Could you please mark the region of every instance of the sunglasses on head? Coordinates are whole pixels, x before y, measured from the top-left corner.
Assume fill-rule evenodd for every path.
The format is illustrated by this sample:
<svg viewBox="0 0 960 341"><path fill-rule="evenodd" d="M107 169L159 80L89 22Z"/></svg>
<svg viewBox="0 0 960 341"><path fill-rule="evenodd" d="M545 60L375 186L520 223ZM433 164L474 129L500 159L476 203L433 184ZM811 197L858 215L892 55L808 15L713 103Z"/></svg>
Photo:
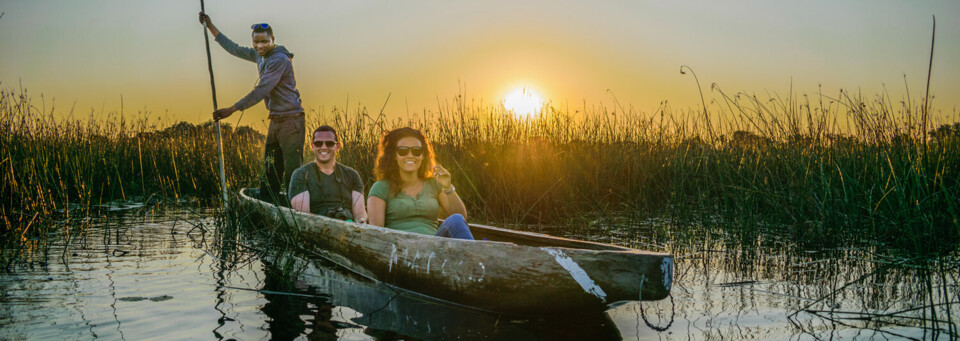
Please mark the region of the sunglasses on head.
<svg viewBox="0 0 960 341"><path fill-rule="evenodd" d="M402 156L406 156L411 153L412 153L413 156L421 156L423 152L423 148L421 147L397 147L397 155Z"/></svg>
<svg viewBox="0 0 960 341"><path fill-rule="evenodd" d="M317 141L313 141L313 146L317 148L320 148L325 145L327 148L331 148L337 145L337 141L327 140L324 141L320 140L315 140Z"/></svg>
<svg viewBox="0 0 960 341"><path fill-rule="evenodd" d="M257 23L259 24L253 24L251 27L251 29L257 30L255 29L265 30L270 28L269 24L265 23Z"/></svg>

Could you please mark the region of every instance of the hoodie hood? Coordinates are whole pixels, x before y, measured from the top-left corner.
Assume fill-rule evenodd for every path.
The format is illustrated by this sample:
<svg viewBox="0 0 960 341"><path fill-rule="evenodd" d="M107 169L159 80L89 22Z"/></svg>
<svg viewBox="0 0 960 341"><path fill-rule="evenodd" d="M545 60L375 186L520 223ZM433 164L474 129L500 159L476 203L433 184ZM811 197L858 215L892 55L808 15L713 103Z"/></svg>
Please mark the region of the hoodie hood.
<svg viewBox="0 0 960 341"><path fill-rule="evenodd" d="M281 45L277 45L274 49L272 49L270 53L263 57L268 57L274 54L275 53L281 53L287 56L288 58L292 59L294 56L294 54L288 51L285 47Z"/></svg>

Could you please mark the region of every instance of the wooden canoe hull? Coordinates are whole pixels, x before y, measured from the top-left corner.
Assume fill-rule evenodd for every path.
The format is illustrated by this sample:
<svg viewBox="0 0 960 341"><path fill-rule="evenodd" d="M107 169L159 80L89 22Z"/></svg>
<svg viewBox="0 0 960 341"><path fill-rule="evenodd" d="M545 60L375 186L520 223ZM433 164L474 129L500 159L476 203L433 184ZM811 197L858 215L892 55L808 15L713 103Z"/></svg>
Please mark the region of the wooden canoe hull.
<svg viewBox="0 0 960 341"><path fill-rule="evenodd" d="M459 339L473 339L481 336L486 339L503 340L612 340L622 338L614 322L604 313L570 316L522 318L487 312L437 301L433 298L406 290L402 290L352 274L322 259L293 257L287 256L280 259L269 257L263 260L268 267L267 276L293 276L297 283L309 286L303 294L316 294L319 298L305 298L320 308L325 303L335 306L351 308L356 314L338 309L340 319L364 326L368 331L377 330L398 334L398 338L432 340ZM274 290L268 286L264 286L264 290Z"/></svg>
<svg viewBox="0 0 960 341"><path fill-rule="evenodd" d="M493 312L523 315L562 315L597 313L628 301L664 299L669 293L673 271L673 258L669 254L641 251L604 244L578 241L531 233L518 232L479 225L470 225L474 235L490 241L472 241L429 236L352 223L275 206L248 196L243 190L240 194L245 213L254 213L272 228L289 228L300 232L307 248L359 274L394 286L458 304Z"/></svg>

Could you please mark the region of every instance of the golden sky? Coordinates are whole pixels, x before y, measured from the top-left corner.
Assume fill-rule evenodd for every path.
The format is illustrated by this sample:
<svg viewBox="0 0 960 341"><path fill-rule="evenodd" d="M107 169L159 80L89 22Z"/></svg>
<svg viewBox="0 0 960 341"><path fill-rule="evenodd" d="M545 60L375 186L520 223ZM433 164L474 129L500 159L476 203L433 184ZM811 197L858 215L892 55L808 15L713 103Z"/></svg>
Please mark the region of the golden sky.
<svg viewBox="0 0 960 341"><path fill-rule="evenodd" d="M207 12L221 31L240 44L250 46L250 24L267 21L275 28L276 42L292 51L298 84L306 110L358 104L377 112L389 94L388 115L437 109L437 99L450 101L464 88L466 97L494 104L515 89L525 87L557 105L573 109L601 105L613 107L614 97L623 105L651 113L666 99L674 109L699 107L699 97L693 77L679 74L680 65L689 65L696 71L708 102L720 98L709 86L716 83L729 93L743 91L767 97L767 92L815 94L821 84L824 93L834 96L840 88L872 96L886 91L896 101L902 100L907 86L914 102L923 96L930 48L931 15L937 14L937 38L931 86L934 106L955 122L960 98L960 1L571 1L369 1L363 0L291 1L206 0ZM127 114L145 110L173 121L206 121L212 109L202 30L196 19L200 1L23 1L1 0L0 9L0 81L5 89L25 87L37 98L56 99L57 112L65 114L73 107L75 117L119 110L121 94ZM257 81L256 65L230 56L211 40L219 104L226 107L245 95ZM260 103L245 114L246 125L265 118L266 109Z"/></svg>

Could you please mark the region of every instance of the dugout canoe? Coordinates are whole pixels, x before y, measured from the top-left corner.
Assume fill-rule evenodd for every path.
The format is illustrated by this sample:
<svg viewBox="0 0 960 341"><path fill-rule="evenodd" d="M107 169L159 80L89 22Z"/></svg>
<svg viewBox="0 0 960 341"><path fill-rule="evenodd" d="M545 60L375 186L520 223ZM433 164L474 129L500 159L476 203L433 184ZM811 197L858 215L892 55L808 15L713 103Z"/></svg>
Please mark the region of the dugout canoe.
<svg viewBox="0 0 960 341"><path fill-rule="evenodd" d="M475 224L469 224L476 241L437 237L342 221L273 205L255 198L255 189L243 189L240 193L241 211L273 230L284 229L300 235L306 248L351 271L368 278L445 301L486 311L506 314L543 316L598 313L630 301L660 300L668 296L673 275L673 257L665 253L644 251L601 243L576 240Z"/></svg>
<svg viewBox="0 0 960 341"><path fill-rule="evenodd" d="M496 340L615 340L623 338L608 314L602 313L570 316L524 317L491 313L448 303L407 290L402 290L352 273L321 257L283 253L275 257L268 253L262 259L264 266L263 291L267 300L276 299L281 296L268 294L292 291L293 295L284 295L280 300L289 308L280 313L264 309L278 315L268 316L279 323L295 323L301 320L289 316L314 315L314 325L326 320L354 323L364 327L363 333L370 335L394 335L393 339L448 340L482 338ZM350 339L349 334L340 334L341 338ZM293 289L287 283L298 283Z"/></svg>

